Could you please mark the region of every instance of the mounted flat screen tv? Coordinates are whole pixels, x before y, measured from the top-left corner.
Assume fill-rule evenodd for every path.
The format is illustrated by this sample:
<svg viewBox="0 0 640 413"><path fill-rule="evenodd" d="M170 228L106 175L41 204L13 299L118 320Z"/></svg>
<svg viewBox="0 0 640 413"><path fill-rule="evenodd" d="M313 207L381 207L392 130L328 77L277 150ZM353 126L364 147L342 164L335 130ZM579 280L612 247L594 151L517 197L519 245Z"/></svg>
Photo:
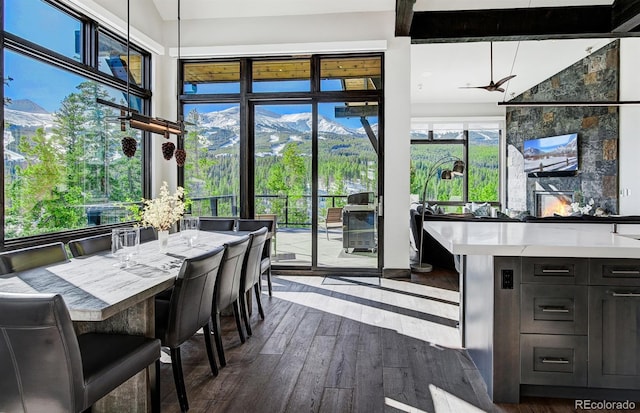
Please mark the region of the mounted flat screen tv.
<svg viewBox="0 0 640 413"><path fill-rule="evenodd" d="M560 176L571 176L576 175L578 168L578 136L576 132L570 134L540 138L528 140L524 141L524 157L525 171L529 177Z"/></svg>

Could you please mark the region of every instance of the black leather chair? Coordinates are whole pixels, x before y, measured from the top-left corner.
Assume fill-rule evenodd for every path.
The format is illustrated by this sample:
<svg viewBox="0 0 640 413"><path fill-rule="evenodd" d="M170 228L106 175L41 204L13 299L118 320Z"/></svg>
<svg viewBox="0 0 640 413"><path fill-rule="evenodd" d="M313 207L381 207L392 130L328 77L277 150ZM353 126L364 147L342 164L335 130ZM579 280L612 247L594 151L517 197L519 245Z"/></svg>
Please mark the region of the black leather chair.
<svg viewBox="0 0 640 413"><path fill-rule="evenodd" d="M67 308L61 296L52 294L22 294L0 293L0 382L0 412L36 412L59 413L80 412L89 408L96 402L143 369L148 368L152 385L152 407L154 412L160 412L159 381L158 369L160 353L160 341L148 337L120 334L88 333L77 337Z"/></svg>
<svg viewBox="0 0 640 413"><path fill-rule="evenodd" d="M0 274L7 274L15 272L23 271L60 262L68 261L68 256L64 244L60 242L13 250L0 253Z"/></svg>
<svg viewBox="0 0 640 413"><path fill-rule="evenodd" d="M237 329L242 343L246 340L241 325L239 309L239 290L241 274L245 256L250 240L248 235L236 240L225 244L225 250L218 277L215 285L211 318L218 355L221 367L227 366L221 337L221 325L220 318L222 311L231 306L233 309Z"/></svg>
<svg viewBox="0 0 640 413"><path fill-rule="evenodd" d="M261 302L261 262L268 231L266 226L250 234L250 242L245 257L241 275L239 295L240 301L240 308L248 336L252 335L249 319L250 309L248 305L247 293L253 288L255 292L256 301L261 318L264 320L264 314Z"/></svg>
<svg viewBox="0 0 640 413"><path fill-rule="evenodd" d="M140 228L140 242L143 243L155 240L157 240L157 234L156 230L152 227L146 227L144 228Z"/></svg>
<svg viewBox="0 0 640 413"><path fill-rule="evenodd" d="M98 235L86 237L69 241L68 244L70 250L73 257L77 257L94 254L101 251L107 251L111 249L111 234L101 234L103 235Z"/></svg>
<svg viewBox="0 0 640 413"><path fill-rule="evenodd" d="M261 266L261 274L266 274L269 296L272 296L271 262L271 240L275 241L275 219L238 219L238 231L254 231L266 226L270 235L265 243L265 247L262 255Z"/></svg>
<svg viewBox="0 0 640 413"><path fill-rule="evenodd" d="M224 247L220 247L193 258L186 259L183 263L169 299L155 298L155 319L156 337L160 339L163 346L170 347L173 374L177 393L180 405L183 413L189 409L181 362L180 346L202 328L204 333L207 354L213 376L218 376L218 370L213 353L209 326L213 299L213 294L220 264L223 257Z"/></svg>
<svg viewBox="0 0 640 413"><path fill-rule="evenodd" d="M235 218L227 218L205 217L199 217L199 229L205 231L233 231L235 226Z"/></svg>

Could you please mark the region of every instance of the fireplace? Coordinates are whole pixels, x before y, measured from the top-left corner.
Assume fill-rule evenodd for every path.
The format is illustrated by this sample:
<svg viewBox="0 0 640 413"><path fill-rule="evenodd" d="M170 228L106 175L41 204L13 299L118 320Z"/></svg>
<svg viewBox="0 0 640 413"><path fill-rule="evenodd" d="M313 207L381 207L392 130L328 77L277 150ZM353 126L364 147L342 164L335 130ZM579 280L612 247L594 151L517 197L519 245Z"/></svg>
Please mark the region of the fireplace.
<svg viewBox="0 0 640 413"><path fill-rule="evenodd" d="M569 215L572 211L570 204L573 202L573 191L535 191L535 215L539 217L558 215L565 216Z"/></svg>

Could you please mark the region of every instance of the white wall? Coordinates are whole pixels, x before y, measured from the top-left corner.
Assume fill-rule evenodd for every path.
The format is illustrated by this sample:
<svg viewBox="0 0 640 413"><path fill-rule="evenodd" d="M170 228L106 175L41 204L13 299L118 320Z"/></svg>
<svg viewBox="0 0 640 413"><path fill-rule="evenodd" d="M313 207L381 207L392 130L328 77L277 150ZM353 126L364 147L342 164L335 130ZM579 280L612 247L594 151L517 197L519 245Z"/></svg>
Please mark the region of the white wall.
<svg viewBox="0 0 640 413"><path fill-rule="evenodd" d="M632 106L620 106L619 133L619 213L623 215L640 215L640 167L638 163L638 155L640 151L640 106L634 105ZM640 63L640 39L634 38L621 39L620 62L620 101L640 101L640 76L638 76L638 67Z"/></svg>

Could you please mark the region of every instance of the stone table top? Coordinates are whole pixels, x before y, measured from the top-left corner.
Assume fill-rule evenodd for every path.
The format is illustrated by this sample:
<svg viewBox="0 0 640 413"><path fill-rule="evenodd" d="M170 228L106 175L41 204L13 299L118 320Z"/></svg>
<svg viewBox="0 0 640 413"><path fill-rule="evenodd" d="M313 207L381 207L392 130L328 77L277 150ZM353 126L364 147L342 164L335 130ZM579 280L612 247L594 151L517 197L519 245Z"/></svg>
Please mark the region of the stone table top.
<svg viewBox="0 0 640 413"><path fill-rule="evenodd" d="M151 241L140 245L138 254L133 257L134 262L127 268L121 268L118 258L106 251L98 254L74 258L66 262L0 276L0 291L22 293L57 293L61 294L68 308L73 321L102 321L117 313L135 305L172 286L184 260L201 254L248 233L220 232L210 232L200 231L195 245L190 248L178 233L170 235L167 253L160 252L158 241Z"/></svg>

